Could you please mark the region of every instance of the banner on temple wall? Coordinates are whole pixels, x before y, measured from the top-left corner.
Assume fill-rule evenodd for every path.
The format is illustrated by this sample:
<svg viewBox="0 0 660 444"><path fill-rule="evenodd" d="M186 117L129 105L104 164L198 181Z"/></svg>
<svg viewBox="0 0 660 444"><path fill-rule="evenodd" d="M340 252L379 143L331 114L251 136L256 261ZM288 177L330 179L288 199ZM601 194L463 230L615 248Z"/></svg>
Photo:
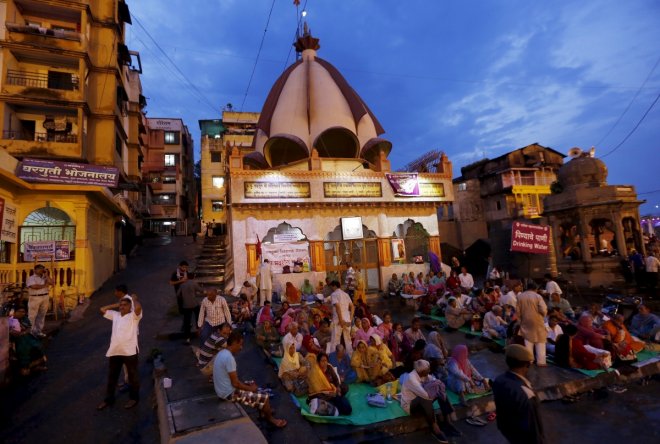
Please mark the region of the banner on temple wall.
<svg viewBox="0 0 660 444"><path fill-rule="evenodd" d="M24 243L24 255L23 260L26 262L30 262L38 258L44 259L52 257L55 261L70 260L70 245L68 240L52 240L50 241L29 241Z"/></svg>
<svg viewBox="0 0 660 444"><path fill-rule="evenodd" d="M17 241L16 207L10 202L0 197L0 241L16 243Z"/></svg>
<svg viewBox="0 0 660 444"><path fill-rule="evenodd" d="M396 196L407 197L414 197L420 195L420 190L418 177L418 173L385 173L386 177Z"/></svg>
<svg viewBox="0 0 660 444"><path fill-rule="evenodd" d="M26 158L17 164L16 176L29 182L38 183L52 183L72 185L92 185L109 187L113 188L117 187L119 178L119 169L113 166L95 165Z"/></svg>
<svg viewBox="0 0 660 444"><path fill-rule="evenodd" d="M282 273L286 266L292 272L298 269L302 272L305 271L310 271L310 262L309 244L306 240L302 242L288 243L262 243L261 247L263 260L268 259L273 273ZM299 268L296 267L297 263Z"/></svg>
<svg viewBox="0 0 660 444"><path fill-rule="evenodd" d="M522 252L536 254L549 254L550 236L550 230L548 226L530 224L519 222L513 222L511 237L511 251Z"/></svg>

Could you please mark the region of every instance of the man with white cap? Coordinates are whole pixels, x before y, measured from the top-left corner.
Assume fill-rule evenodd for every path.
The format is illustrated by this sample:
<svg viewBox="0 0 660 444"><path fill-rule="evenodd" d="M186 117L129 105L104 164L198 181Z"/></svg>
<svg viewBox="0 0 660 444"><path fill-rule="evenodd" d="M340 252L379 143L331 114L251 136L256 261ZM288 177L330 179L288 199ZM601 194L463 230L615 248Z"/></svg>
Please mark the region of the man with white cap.
<svg viewBox="0 0 660 444"><path fill-rule="evenodd" d="M492 385L497 413L497 425L499 430L511 444L540 444L548 442L545 437L539 409L539 401L526 376L534 359L533 353L527 348L521 345L515 344L507 346L505 354L509 370L496 378Z"/></svg>

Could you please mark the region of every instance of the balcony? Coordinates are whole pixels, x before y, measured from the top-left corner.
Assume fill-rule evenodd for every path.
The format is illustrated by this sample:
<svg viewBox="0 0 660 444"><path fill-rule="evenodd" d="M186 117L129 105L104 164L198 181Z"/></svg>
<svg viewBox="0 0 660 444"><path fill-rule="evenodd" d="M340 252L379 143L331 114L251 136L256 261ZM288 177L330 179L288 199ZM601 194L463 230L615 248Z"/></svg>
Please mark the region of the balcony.
<svg viewBox="0 0 660 444"><path fill-rule="evenodd" d="M175 205L170 205L152 204L150 207L150 213L152 217L158 217L177 218L177 213L178 207Z"/></svg>
<svg viewBox="0 0 660 444"><path fill-rule="evenodd" d="M8 69L7 74L7 79L6 84L27 87L54 89L72 91L78 90L79 86L79 79L77 75L69 73L59 72L49 72L48 74L18 70Z"/></svg>
<svg viewBox="0 0 660 444"><path fill-rule="evenodd" d="M43 142L72 143L78 143L78 136L74 134L43 133L42 132L28 133L20 131L3 131L2 135L2 139L7 140L19 140Z"/></svg>
<svg viewBox="0 0 660 444"><path fill-rule="evenodd" d="M55 47L66 50L80 51L83 50L82 39L82 34L74 30L64 29L53 29L39 26L6 22L6 30L9 31L7 40L16 42Z"/></svg>

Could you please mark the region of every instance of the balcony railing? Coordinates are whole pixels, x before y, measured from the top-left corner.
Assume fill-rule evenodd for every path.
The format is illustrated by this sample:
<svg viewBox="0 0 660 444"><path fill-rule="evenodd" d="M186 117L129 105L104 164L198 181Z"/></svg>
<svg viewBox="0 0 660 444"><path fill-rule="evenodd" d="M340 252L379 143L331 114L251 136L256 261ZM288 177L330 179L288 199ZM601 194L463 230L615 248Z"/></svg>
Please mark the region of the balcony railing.
<svg viewBox="0 0 660 444"><path fill-rule="evenodd" d="M78 76L66 73L58 73L58 75L52 75L35 72L28 72L11 69L7 71L7 84L20 86L42 88L65 90L78 90L79 86Z"/></svg>
<svg viewBox="0 0 660 444"><path fill-rule="evenodd" d="M35 133L20 131L3 131L2 136L3 139L14 140L36 141L41 142L78 143L78 136L74 134L67 134L49 133L35 132Z"/></svg>
<svg viewBox="0 0 660 444"><path fill-rule="evenodd" d="M24 25L13 23L6 23L6 28L11 32L15 32L29 34L40 35L62 39L80 41L81 34L79 32L60 29L52 29L30 25Z"/></svg>

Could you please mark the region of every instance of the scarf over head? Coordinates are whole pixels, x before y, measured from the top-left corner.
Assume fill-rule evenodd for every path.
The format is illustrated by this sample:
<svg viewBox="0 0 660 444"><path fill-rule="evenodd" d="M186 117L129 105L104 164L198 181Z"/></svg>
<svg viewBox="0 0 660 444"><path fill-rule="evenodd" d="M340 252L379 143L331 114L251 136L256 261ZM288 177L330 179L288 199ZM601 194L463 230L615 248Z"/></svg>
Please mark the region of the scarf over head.
<svg viewBox="0 0 660 444"><path fill-rule="evenodd" d="M468 358L468 350L467 346L461 344L455 346L452 350L450 359L455 361L458 365L461 370L468 378L472 378L472 373L470 364Z"/></svg>
<svg viewBox="0 0 660 444"><path fill-rule="evenodd" d="M278 374L279 377L288 372L298 370L300 367L300 357L299 353L295 351L295 341L291 336L285 336L283 343L284 352L283 354L283 358L280 364ZM293 356L291 356L290 351L291 346L294 350Z"/></svg>
<svg viewBox="0 0 660 444"><path fill-rule="evenodd" d="M316 355L310 353L307 357L308 361L310 364L310 370L308 376L309 396L325 392L331 392L335 390L335 388L328 379L318 364L316 359ZM334 368L329 370L334 371ZM329 362L327 366L330 366Z"/></svg>

